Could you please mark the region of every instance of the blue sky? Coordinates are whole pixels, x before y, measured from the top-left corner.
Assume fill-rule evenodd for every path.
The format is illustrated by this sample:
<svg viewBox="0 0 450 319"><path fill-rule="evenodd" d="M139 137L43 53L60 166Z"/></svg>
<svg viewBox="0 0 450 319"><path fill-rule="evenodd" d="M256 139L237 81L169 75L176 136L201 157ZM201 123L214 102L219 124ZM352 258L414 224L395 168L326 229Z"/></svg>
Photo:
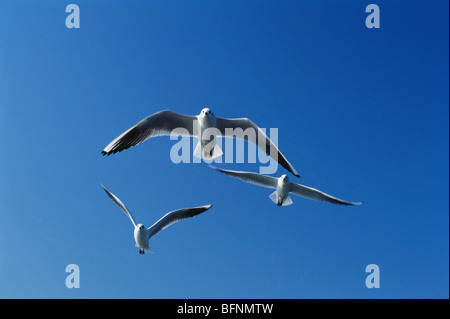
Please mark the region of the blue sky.
<svg viewBox="0 0 450 319"><path fill-rule="evenodd" d="M0 197L0 298L448 298L449 275L449 92L448 1L379 1L381 29L368 29L365 25L365 2L357 1L206 1L74 1L80 8L80 29L67 29L65 8L71 1L2 1L0 5ZM268 197L271 191L225 176L202 164L175 164L170 161L170 150L175 142L166 137L155 138L119 154L104 157L99 153L113 138L143 118L165 108L188 115L198 114L203 107L210 107L218 117L249 117L262 128L278 128L278 146L302 177L293 180L350 201L365 201L361 207L345 207L293 197L294 205L278 208ZM137 221L149 226L169 210L213 203L211 211L169 227L149 242L155 254L140 255L134 245L132 224L100 188L101 182L128 206ZM77 264L80 269L80 289L68 289L65 285L67 264ZM367 264L377 264L380 269L380 289L368 289L365 285ZM258 164L220 164L225 169L258 171ZM276 177L287 172L279 166Z"/></svg>

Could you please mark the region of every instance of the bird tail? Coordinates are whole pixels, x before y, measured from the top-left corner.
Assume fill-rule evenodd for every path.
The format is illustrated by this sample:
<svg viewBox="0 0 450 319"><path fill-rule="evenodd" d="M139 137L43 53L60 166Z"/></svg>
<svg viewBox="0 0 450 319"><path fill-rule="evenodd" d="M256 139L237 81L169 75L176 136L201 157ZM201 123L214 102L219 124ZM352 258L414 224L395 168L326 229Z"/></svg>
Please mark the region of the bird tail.
<svg viewBox="0 0 450 319"><path fill-rule="evenodd" d="M149 246L146 248L144 248L140 247L136 242L135 247L136 247L144 250L145 252L154 253L150 248Z"/></svg>
<svg viewBox="0 0 450 319"><path fill-rule="evenodd" d="M201 158L209 160L214 160L214 159L223 155L223 152L219 145L215 144L213 148L212 149L208 147L209 144L202 148L200 140L196 146L195 150L194 151L194 156L198 158Z"/></svg>
<svg viewBox="0 0 450 319"><path fill-rule="evenodd" d="M202 157L202 152L201 145L200 141L199 141L196 146L195 150L194 151L194 156L197 158L201 159Z"/></svg>
<svg viewBox="0 0 450 319"><path fill-rule="evenodd" d="M293 202L290 196L288 194L284 199L282 203L282 206L288 206L292 204L293 204Z"/></svg>
<svg viewBox="0 0 450 319"><path fill-rule="evenodd" d="M278 195L277 190L270 195L269 196L272 201L279 206L287 206L293 204L293 202L290 196L288 195L283 199L281 199Z"/></svg>
<svg viewBox="0 0 450 319"><path fill-rule="evenodd" d="M222 150L218 144L215 144L215 145L211 151L209 155L211 156L208 158L212 160L223 155L223 151Z"/></svg>
<svg viewBox="0 0 450 319"><path fill-rule="evenodd" d="M269 196L269 197L275 204L279 204L277 203L278 195L276 191L274 192L270 195Z"/></svg>

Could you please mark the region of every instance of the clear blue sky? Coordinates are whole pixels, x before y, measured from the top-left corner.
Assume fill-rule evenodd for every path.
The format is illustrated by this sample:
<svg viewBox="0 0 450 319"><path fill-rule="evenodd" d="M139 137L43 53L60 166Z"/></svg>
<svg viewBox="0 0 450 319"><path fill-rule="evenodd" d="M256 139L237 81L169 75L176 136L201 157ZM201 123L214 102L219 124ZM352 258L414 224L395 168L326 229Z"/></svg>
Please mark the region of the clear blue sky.
<svg viewBox="0 0 450 319"><path fill-rule="evenodd" d="M0 286L1 298L432 298L448 298L449 286L449 34L448 1L377 1L381 11L381 29L367 29L365 23L367 2L355 1L213 1L6 1L0 3ZM209 107L220 117L248 117L263 128L279 128L279 147L302 176L297 182L320 189L345 200L366 202L361 207L345 207L293 197L294 205L278 208L268 197L271 191L225 176L201 164L173 164L168 155L174 142L164 136L106 158L99 153L112 139L139 120L164 108L192 116ZM154 237L149 243L156 254L140 255L134 245L132 224L100 188L101 182L127 205L137 221L149 226L169 210L212 203L213 209L192 219L175 224ZM72 2L80 6L81 29L67 29L65 7ZM66 266L73 263L80 267L80 289L65 288ZM379 289L366 289L366 265L378 264L381 274ZM220 168L257 171L259 165L248 164L220 164ZM287 172L279 166L276 177Z"/></svg>

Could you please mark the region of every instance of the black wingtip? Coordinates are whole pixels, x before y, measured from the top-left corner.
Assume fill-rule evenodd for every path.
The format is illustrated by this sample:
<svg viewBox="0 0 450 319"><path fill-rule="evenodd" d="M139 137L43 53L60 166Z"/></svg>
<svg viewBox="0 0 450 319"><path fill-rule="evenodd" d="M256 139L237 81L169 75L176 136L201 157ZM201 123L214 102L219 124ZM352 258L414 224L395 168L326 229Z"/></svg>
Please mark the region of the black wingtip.
<svg viewBox="0 0 450 319"><path fill-rule="evenodd" d="M107 156L111 156L109 155L116 153L113 151L108 151L110 152L103 151L101 153L104 157L106 155Z"/></svg>

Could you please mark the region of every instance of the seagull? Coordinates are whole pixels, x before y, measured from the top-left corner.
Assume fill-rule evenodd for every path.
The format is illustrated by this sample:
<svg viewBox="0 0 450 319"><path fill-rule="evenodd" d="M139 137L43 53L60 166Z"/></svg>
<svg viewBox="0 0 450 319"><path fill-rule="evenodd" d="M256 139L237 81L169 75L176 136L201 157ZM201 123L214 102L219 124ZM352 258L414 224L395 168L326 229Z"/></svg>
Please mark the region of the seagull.
<svg viewBox="0 0 450 319"><path fill-rule="evenodd" d="M134 226L134 238L136 242L135 246L139 248L139 253L143 255L145 251L153 253L149 246L149 240L160 231L166 228L176 222L181 220L195 216L204 212L212 207L212 205L208 205L196 207L188 208L181 209L170 212L165 215L150 227L146 229L143 224L137 224L131 214L125 206L120 200L120 199L110 192L102 185L101 185L104 190L111 199L122 209L132 222Z"/></svg>
<svg viewBox="0 0 450 319"><path fill-rule="evenodd" d="M199 115L193 116L184 115L168 110L161 111L147 117L128 129L113 140L105 147L101 153L108 156L124 150L141 143L152 137L170 135L173 131L182 136L187 136L198 137L199 141L194 152L194 156L211 160L222 155L222 151L216 143L216 135L247 140L256 145L262 150L268 154L282 166L297 177L300 177L296 170L261 129L257 125L247 118L226 119L217 117L214 114L209 108L203 108Z"/></svg>
<svg viewBox="0 0 450 319"><path fill-rule="evenodd" d="M288 176L284 174L278 178L268 176L250 172L234 171L216 168L216 167L209 165L211 167L225 174L242 180L246 182L269 188L276 189L276 191L269 196L272 201L279 206L287 206L293 203L288 193L292 193L296 195L322 202L326 202L343 205L361 205L363 202L348 202L329 195L319 190L306 186L294 183L289 180Z"/></svg>

